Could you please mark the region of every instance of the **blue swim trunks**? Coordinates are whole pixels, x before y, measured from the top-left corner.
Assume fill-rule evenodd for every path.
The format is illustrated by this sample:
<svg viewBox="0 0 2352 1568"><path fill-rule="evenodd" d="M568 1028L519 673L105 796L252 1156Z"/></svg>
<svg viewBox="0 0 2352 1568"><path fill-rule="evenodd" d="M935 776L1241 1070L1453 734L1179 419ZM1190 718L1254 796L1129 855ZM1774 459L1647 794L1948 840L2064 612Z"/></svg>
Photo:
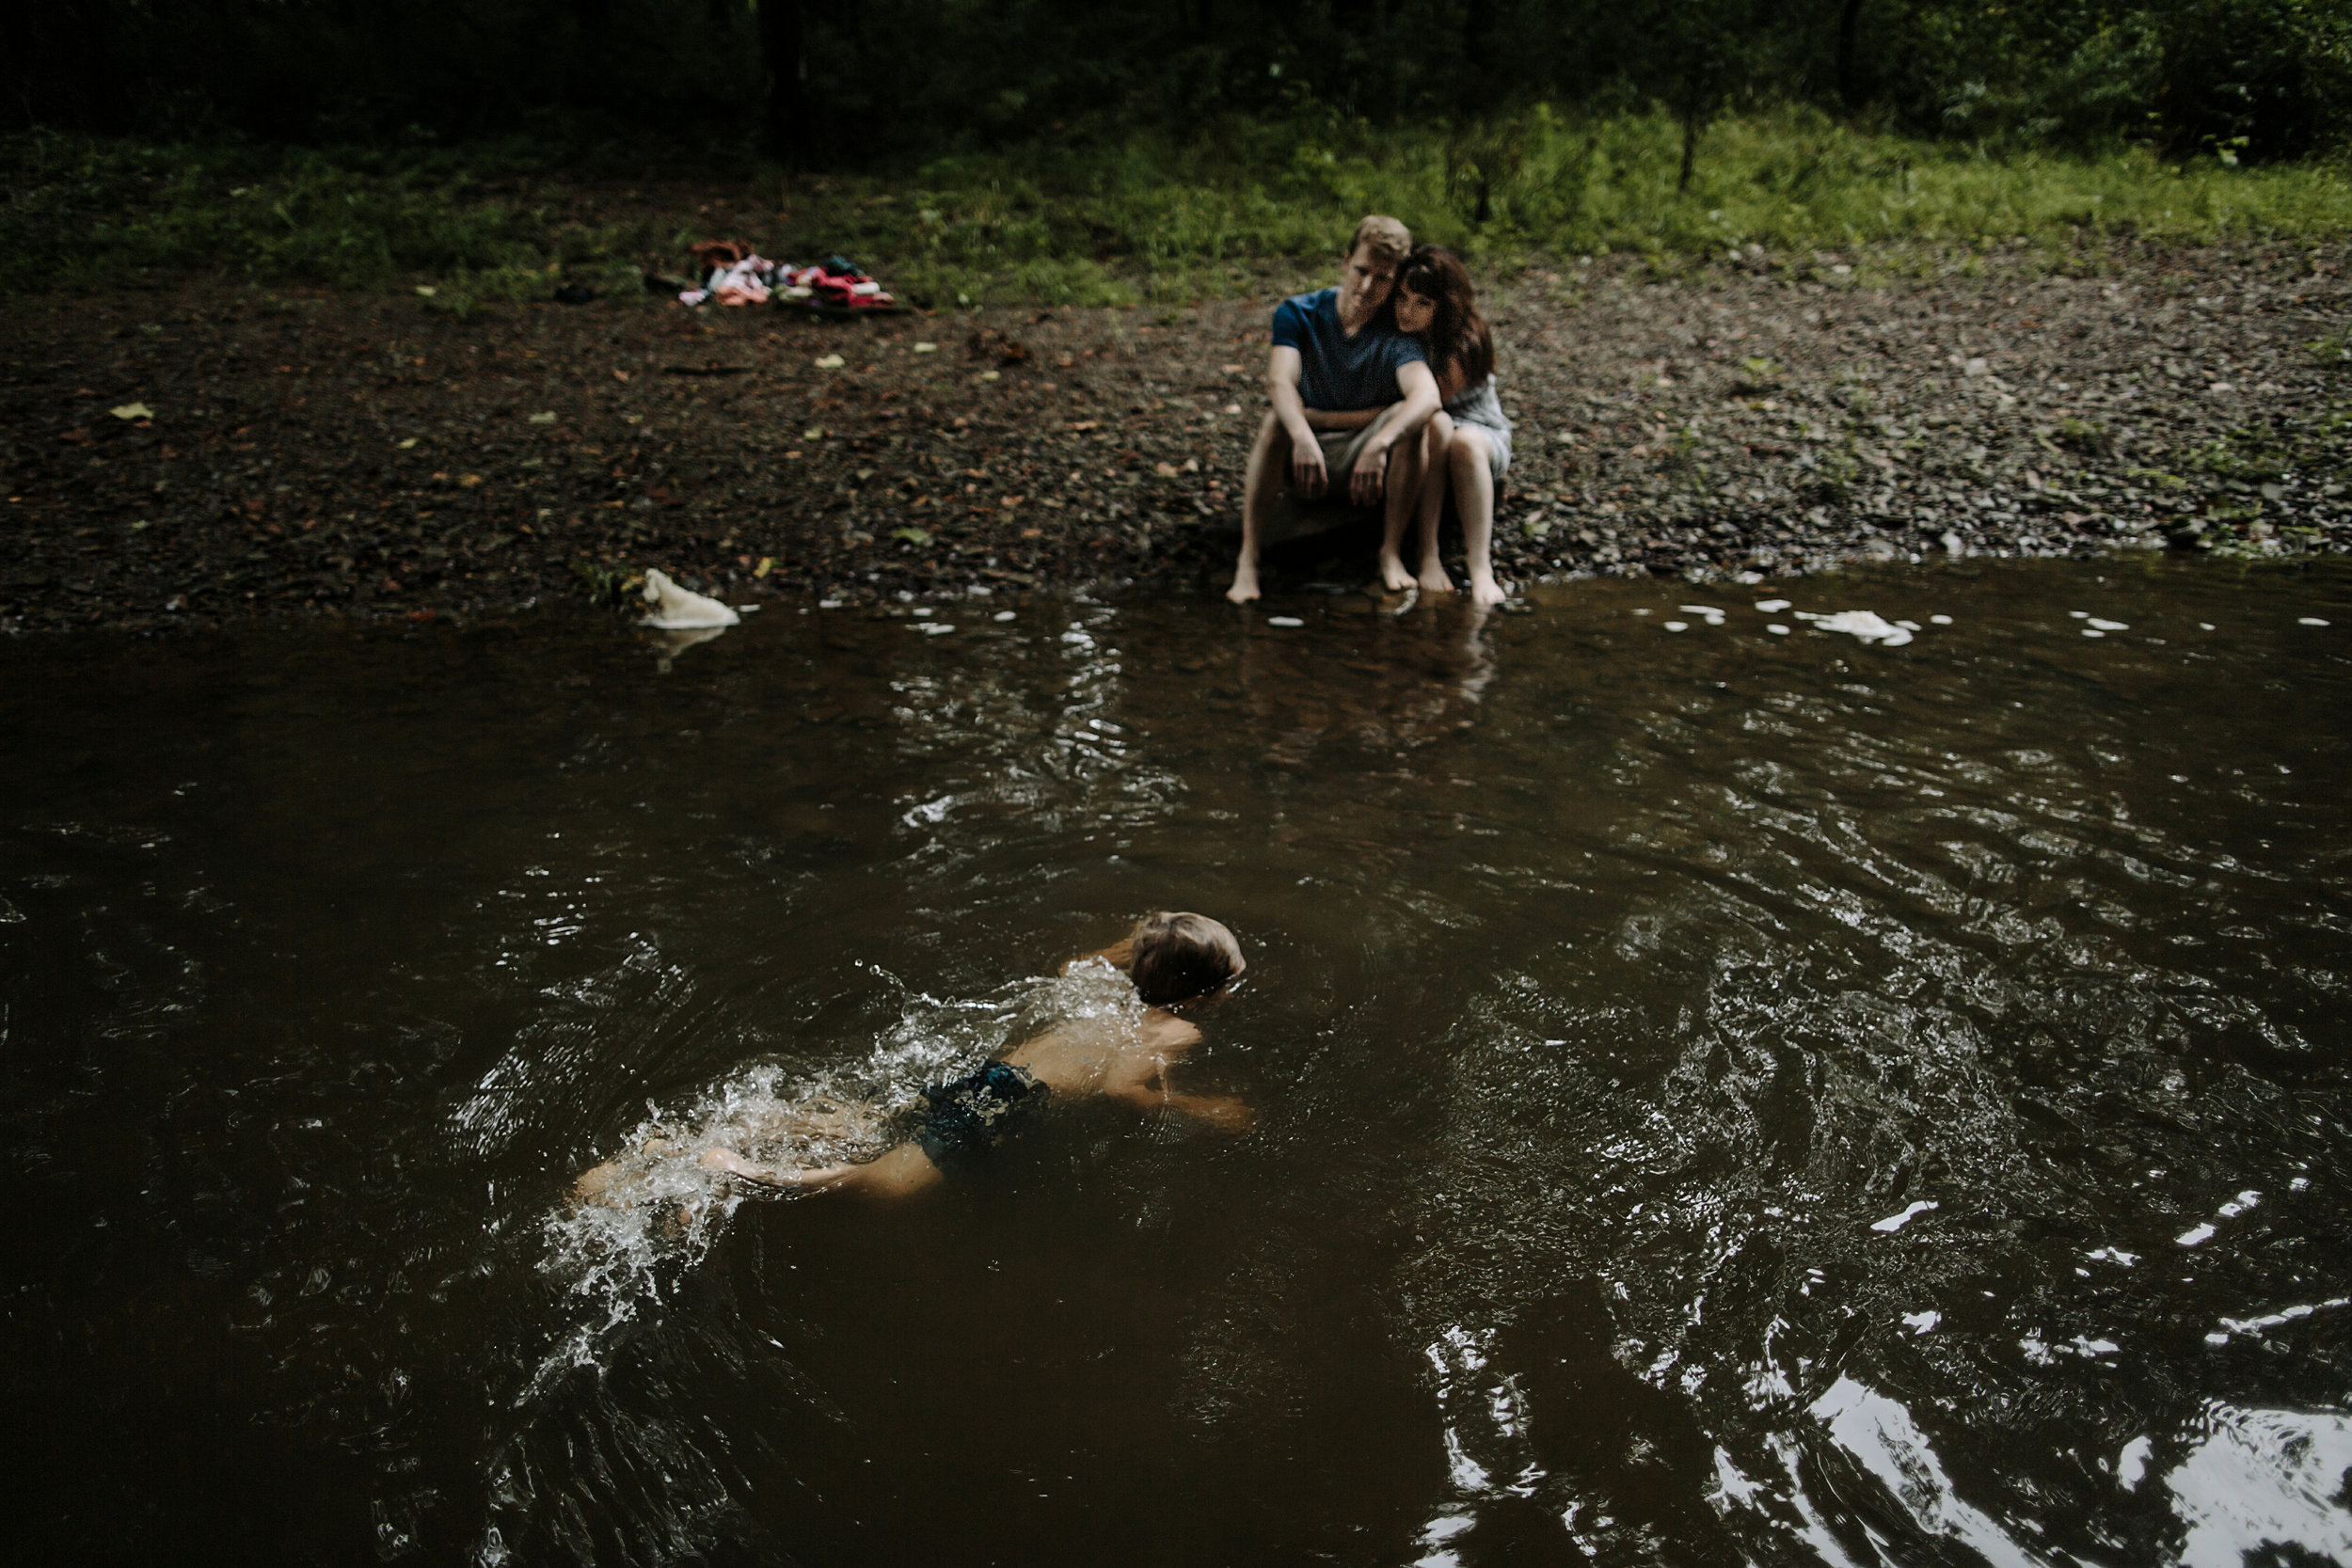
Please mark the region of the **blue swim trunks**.
<svg viewBox="0 0 2352 1568"><path fill-rule="evenodd" d="M994 1060L971 1075L922 1091L927 1109L912 1138L944 1173L977 1169L1013 1129L1029 1118L1050 1099L1050 1089L1024 1068Z"/></svg>

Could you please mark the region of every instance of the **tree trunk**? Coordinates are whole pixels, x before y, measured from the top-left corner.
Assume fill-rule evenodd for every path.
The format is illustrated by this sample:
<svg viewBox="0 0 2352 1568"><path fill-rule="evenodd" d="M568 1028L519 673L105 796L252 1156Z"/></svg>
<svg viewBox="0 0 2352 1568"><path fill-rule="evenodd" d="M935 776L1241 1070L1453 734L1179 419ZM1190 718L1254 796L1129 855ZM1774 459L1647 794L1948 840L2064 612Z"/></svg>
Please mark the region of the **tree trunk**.
<svg viewBox="0 0 2352 1568"><path fill-rule="evenodd" d="M1700 131L1701 110L1701 93L1693 76L1685 96L1683 114L1683 143L1677 186L1677 195L1687 194L1694 168L1695 151Z"/></svg>
<svg viewBox="0 0 2352 1568"><path fill-rule="evenodd" d="M802 0L757 0L760 40L766 89L763 138L764 150L791 167L804 166L810 162L808 98Z"/></svg>
<svg viewBox="0 0 2352 1568"><path fill-rule="evenodd" d="M1836 56L1836 83L1840 99L1850 110L1856 105L1857 92L1853 77L1853 62L1855 40L1862 0L1844 0L1839 24Z"/></svg>

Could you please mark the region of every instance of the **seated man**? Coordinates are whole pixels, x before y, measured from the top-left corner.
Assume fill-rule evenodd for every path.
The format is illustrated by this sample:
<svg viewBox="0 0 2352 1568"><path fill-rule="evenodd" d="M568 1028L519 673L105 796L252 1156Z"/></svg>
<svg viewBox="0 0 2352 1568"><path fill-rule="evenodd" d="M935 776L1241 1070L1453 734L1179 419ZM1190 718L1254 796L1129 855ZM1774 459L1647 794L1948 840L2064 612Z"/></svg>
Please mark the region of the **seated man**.
<svg viewBox="0 0 2352 1568"><path fill-rule="evenodd" d="M1001 1140L1049 1102L1105 1095L1145 1109L1173 1110L1236 1132L1249 1123L1249 1110L1235 1099L1179 1094L1168 1083L1169 1067L1201 1037L1198 1028L1166 1009L1219 990L1247 967L1236 940L1219 922L1193 913L1157 913L1141 920L1123 942L1064 966L1098 963L1125 972L1143 1007L1069 1020L1023 1043L974 1073L923 1091L924 1106L907 1140L865 1163L806 1166L753 1161L737 1145L835 1134L873 1126L882 1117L873 1107L837 1104L755 1126L730 1123L699 1160L704 1167L751 1183L782 1188L839 1189L896 1199L933 1186L947 1173L977 1166ZM582 1201L621 1201L652 1160L679 1157L691 1151L658 1137L645 1142L634 1157L625 1156L583 1174L574 1191Z"/></svg>
<svg viewBox="0 0 2352 1568"><path fill-rule="evenodd" d="M1398 267L1410 246L1409 232L1393 218L1376 215L1362 219L1350 245L1338 287L1287 299L1276 309L1267 385L1273 405L1251 450L1245 483L1242 544L1229 599L1238 603L1259 598L1258 558L1271 515L1285 499L1320 500L1338 482L1346 499L1360 508L1386 503L1380 567L1384 584L1401 592L1415 581L1401 562L1400 545L1421 482L1422 427L1440 404L1437 386L1420 341L1398 333L1384 310Z"/></svg>

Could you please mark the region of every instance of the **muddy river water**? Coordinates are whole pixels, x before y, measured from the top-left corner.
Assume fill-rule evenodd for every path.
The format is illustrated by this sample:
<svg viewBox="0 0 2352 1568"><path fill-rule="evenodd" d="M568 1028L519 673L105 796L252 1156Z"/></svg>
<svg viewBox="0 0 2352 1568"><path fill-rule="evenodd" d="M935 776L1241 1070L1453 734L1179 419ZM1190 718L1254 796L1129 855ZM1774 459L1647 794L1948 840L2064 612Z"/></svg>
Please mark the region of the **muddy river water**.
<svg viewBox="0 0 2352 1568"><path fill-rule="evenodd" d="M259 629L196 641L40 640L0 647L0 1186L11 1233L0 1303L7 1533L20 1560L414 1561L1057 1564L1454 1563L2352 1564L2352 1272L2346 1004L2352 978L2352 573L2130 561L1859 573L1745 588L1581 583L1491 618L1333 593L1265 605L978 598L920 612L774 608L694 645L571 612L471 628ZM736 1115L825 1095L895 1106L1101 991L1053 973L1157 906L1224 918L1251 956L1175 1086L1246 1100L1256 1121L1237 1133L1101 1102L1055 1106L985 1168L903 1206L715 1192L689 1158L652 1162L636 1202L572 1207L579 1171L659 1132L691 1153Z"/></svg>

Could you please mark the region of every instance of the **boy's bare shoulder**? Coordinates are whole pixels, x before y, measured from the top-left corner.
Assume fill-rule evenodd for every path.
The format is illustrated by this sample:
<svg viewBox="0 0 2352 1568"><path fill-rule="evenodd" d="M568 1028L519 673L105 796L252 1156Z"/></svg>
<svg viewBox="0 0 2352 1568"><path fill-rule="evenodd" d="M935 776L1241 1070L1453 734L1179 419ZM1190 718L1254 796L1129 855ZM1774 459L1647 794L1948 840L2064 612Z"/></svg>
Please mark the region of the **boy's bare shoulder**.
<svg viewBox="0 0 2352 1568"><path fill-rule="evenodd" d="M1139 1043L1152 1050L1171 1051L1188 1047L1203 1038L1200 1029L1192 1023L1169 1012L1155 1007L1150 1009L1137 1032Z"/></svg>

